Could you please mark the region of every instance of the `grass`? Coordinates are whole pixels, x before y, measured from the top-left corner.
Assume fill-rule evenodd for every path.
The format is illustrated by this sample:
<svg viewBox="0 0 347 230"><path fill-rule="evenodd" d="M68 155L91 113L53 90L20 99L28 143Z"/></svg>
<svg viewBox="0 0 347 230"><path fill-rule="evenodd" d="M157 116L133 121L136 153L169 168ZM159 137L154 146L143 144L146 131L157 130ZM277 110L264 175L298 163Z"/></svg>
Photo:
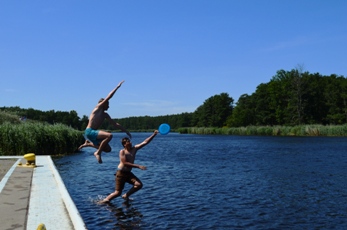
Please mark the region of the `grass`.
<svg viewBox="0 0 347 230"><path fill-rule="evenodd" d="M232 128L225 127L221 128L205 127L188 127L176 129L178 133L185 134L208 134L231 135L251 135L274 136L347 136L347 124L343 125L326 125L328 126L320 125L311 125L289 126L252 126Z"/></svg>
<svg viewBox="0 0 347 230"><path fill-rule="evenodd" d="M40 122L28 121L22 123L16 115L5 113L0 111L0 155L23 155L27 153L34 153L37 155L61 155L74 153L80 144L84 142L83 133L79 131L62 124L58 124L52 125Z"/></svg>

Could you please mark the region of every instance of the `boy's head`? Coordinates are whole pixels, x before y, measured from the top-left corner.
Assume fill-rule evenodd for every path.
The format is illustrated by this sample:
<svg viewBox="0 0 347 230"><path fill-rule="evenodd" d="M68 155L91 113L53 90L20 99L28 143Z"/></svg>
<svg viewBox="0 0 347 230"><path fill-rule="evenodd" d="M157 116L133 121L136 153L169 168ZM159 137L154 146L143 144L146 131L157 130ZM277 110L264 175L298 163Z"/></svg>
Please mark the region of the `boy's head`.
<svg viewBox="0 0 347 230"><path fill-rule="evenodd" d="M109 102L107 101L108 102L104 103L103 108L105 111L108 110L109 106ZM98 105L99 104L104 101L104 98L102 98L98 101Z"/></svg>
<svg viewBox="0 0 347 230"><path fill-rule="evenodd" d="M125 147L127 143L131 143L131 140L127 137L123 137L125 138L122 138L121 142L123 146L124 147Z"/></svg>

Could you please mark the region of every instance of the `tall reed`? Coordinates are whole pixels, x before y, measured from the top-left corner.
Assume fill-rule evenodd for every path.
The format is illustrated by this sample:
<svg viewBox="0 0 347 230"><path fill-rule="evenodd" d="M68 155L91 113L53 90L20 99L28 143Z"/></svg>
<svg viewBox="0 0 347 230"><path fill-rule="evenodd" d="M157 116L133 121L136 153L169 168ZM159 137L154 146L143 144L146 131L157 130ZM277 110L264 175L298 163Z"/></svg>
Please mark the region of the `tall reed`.
<svg viewBox="0 0 347 230"><path fill-rule="evenodd" d="M23 122L18 124L14 124L9 122L4 122L0 127L0 155L22 155L28 153L34 153L37 155L55 155L72 153L76 151L78 146L84 141L83 134L82 132L61 124L50 125L48 124L37 122Z"/></svg>
<svg viewBox="0 0 347 230"><path fill-rule="evenodd" d="M322 125L312 125L290 126L252 126L232 128L225 127L221 128L199 127L186 127L177 129L177 132L184 134L208 134L231 135L252 135L275 136L347 136L347 124L343 125L326 126Z"/></svg>
<svg viewBox="0 0 347 230"><path fill-rule="evenodd" d="M20 122L19 117L17 115L7 112L1 111L0 109L0 125L6 122L14 123L15 124L19 124Z"/></svg>

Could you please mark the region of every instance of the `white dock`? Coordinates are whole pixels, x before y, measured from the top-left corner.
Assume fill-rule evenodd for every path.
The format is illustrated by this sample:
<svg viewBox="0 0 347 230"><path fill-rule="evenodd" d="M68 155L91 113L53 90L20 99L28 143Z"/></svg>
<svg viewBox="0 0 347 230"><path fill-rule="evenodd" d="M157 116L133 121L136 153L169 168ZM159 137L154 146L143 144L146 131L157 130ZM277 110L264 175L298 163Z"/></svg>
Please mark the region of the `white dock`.
<svg viewBox="0 0 347 230"><path fill-rule="evenodd" d="M0 159L8 159L19 158L7 173L2 179L0 183L0 203L4 201L4 205L1 204L0 212L11 212L11 207L19 206L28 207L26 211L17 212L18 208L13 208L15 213L6 218L4 214L5 221L0 217L3 226L7 221L8 226L21 225L23 223L14 223L17 221L21 222L26 219L26 229L36 229L40 224L44 224L47 229L82 230L87 228L65 186L50 156L36 156L36 167L31 169L27 167L21 167L17 165L19 161L25 162L24 158L16 156L17 157L0 157ZM17 188L26 183L28 183L28 188L20 188L21 196L27 199L27 204L23 203L25 199L19 200L20 197L16 200L11 200L17 191ZM30 182L24 182L24 180L32 180ZM26 217L21 218L21 216L26 215ZM21 191L24 190L29 190L31 191ZM5 202L6 200L12 201ZM25 172L22 170L28 170Z"/></svg>

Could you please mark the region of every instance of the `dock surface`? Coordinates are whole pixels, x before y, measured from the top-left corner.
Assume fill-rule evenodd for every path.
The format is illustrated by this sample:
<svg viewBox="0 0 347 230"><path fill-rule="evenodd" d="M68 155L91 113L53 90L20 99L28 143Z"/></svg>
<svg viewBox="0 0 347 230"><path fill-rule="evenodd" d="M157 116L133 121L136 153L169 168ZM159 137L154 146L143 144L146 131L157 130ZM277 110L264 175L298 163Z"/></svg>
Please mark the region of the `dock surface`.
<svg viewBox="0 0 347 230"><path fill-rule="evenodd" d="M74 230L80 230L87 229L84 222L79 213L64 184L50 156L36 156L36 167L27 166L24 158L20 156L0 156L0 221L2 230L15 230L19 229L36 230L40 224L44 224L47 230L55 229Z"/></svg>

